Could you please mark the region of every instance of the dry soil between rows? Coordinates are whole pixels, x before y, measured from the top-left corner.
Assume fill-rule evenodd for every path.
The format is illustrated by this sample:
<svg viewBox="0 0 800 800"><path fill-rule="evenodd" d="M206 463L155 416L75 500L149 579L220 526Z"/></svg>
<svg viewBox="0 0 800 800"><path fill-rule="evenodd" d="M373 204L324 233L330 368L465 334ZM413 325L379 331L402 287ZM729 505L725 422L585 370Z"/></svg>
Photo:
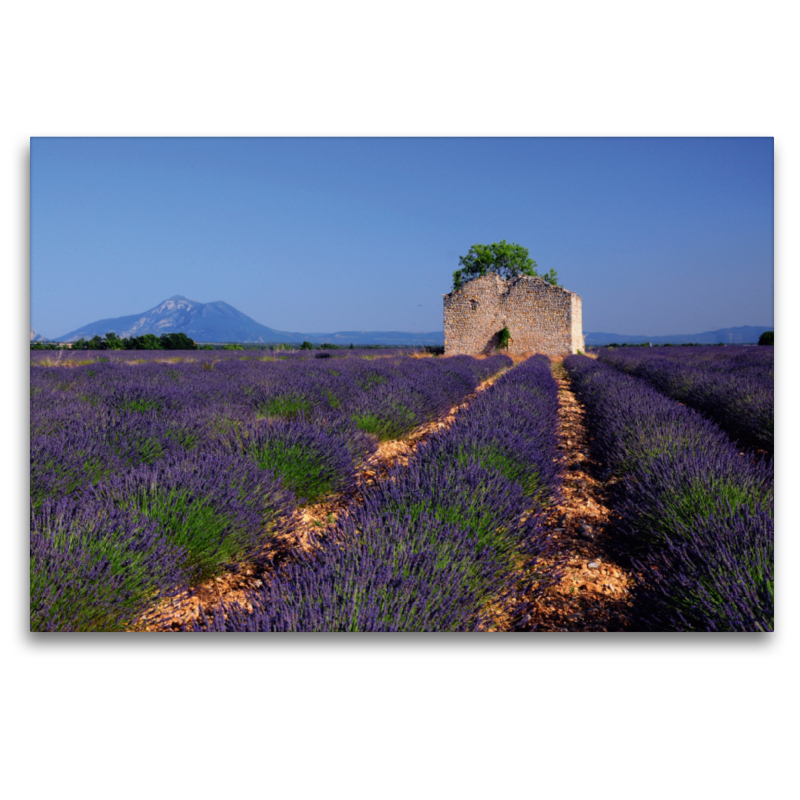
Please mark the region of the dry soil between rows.
<svg viewBox="0 0 800 800"><path fill-rule="evenodd" d="M609 506L605 487L599 476L603 467L591 458L584 410L575 397L561 359L553 359L553 372L559 388L559 434L562 465L564 470L563 501L554 507L548 516L547 524L557 544L558 558L564 560L564 574L559 582L528 603L527 613L515 626L515 630L546 631L630 631L632 604L630 594L632 580L630 572L614 559L614 533L617 517Z"/></svg>

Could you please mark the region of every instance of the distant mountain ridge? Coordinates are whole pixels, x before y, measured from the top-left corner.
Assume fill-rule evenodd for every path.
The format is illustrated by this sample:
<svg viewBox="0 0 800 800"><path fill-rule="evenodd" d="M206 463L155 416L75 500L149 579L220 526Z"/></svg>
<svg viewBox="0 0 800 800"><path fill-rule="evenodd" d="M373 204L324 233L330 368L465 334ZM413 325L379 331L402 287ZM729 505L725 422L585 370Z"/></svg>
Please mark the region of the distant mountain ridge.
<svg viewBox="0 0 800 800"><path fill-rule="evenodd" d="M759 326L741 326L720 329L696 334L659 336L635 336L587 331L584 335L586 346L602 346L615 343L624 344L643 344L650 343L654 345L673 344L757 344L760 335L766 331L774 330L774 326L769 327Z"/></svg>
<svg viewBox="0 0 800 800"><path fill-rule="evenodd" d="M343 331L332 333L311 333L279 331L261 324L224 302L201 303L175 294L147 312L122 317L105 319L90 323L60 337L56 341L73 342L81 338L87 339L113 332L123 338L148 334L160 335L165 333L182 332L198 343L216 342L267 343L300 343L305 340L318 344L326 343L343 344L382 344L386 345L413 344L444 345L444 332L416 333L392 331Z"/></svg>

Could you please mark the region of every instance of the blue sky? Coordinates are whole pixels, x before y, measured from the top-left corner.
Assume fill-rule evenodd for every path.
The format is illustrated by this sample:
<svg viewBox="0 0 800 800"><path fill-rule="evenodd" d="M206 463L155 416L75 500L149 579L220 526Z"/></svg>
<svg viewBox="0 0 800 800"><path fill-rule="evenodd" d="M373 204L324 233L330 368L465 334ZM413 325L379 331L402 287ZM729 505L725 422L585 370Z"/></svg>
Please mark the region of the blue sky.
<svg viewBox="0 0 800 800"><path fill-rule="evenodd" d="M433 331L442 329L442 295L450 290L453 270L472 244L505 240L526 246L542 271L557 270L560 284L583 297L584 330L647 335L694 333L728 326L773 324L773 139L757 138L35 138L31 140L31 325L42 335L55 338L94 320L143 312L176 293L203 302L223 300L265 325L292 331L381 330Z"/></svg>

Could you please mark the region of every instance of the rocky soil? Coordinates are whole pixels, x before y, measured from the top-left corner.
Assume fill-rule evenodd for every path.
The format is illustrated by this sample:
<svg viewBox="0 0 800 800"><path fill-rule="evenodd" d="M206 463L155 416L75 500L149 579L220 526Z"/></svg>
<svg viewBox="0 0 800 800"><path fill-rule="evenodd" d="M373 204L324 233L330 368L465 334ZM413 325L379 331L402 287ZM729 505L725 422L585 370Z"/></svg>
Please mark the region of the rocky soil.
<svg viewBox="0 0 800 800"><path fill-rule="evenodd" d="M607 504L607 493L601 475L602 466L593 461L589 452L589 442L584 411L572 392L568 378L560 359L554 359L553 369L559 388L559 435L564 471L563 502L552 508L547 522L558 545L559 557L565 561L563 579L542 596L529 602L522 617L515 621L513 630L554 631L628 631L631 625L630 572L620 564L614 555L614 530L616 519L614 512Z"/></svg>

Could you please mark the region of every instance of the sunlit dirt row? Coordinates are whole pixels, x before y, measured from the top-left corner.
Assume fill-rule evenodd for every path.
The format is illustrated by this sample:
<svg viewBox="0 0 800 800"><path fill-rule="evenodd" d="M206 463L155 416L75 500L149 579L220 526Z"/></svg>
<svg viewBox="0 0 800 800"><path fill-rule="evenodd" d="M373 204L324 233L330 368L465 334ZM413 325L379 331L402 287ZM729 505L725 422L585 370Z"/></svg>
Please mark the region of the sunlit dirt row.
<svg viewBox="0 0 800 800"><path fill-rule="evenodd" d="M564 574L560 582L524 606L524 613L511 629L541 631L621 631L631 629L631 601L629 592L632 582L630 572L618 563L613 554L615 515L606 504L605 476L590 455L584 410L575 397L560 359L553 359L553 372L559 386L559 438L564 470L563 501L551 510L547 522L558 544L559 558L564 560Z"/></svg>

